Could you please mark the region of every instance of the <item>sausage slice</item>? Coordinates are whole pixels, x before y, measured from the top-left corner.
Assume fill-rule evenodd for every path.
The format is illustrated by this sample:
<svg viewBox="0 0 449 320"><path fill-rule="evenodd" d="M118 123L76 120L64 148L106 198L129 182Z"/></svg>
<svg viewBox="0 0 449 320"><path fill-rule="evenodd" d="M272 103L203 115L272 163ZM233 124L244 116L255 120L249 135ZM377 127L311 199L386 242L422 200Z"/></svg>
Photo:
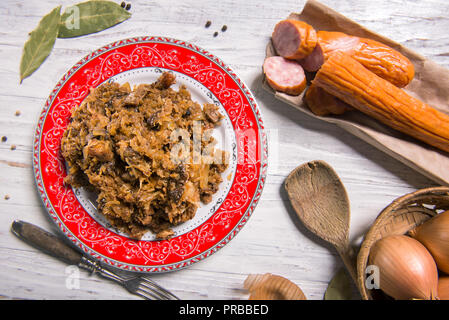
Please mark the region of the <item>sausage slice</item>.
<svg viewBox="0 0 449 320"><path fill-rule="evenodd" d="M315 72L319 70L322 65L329 56L335 52L340 51L344 52L348 54L353 55L356 49L360 42L359 38L347 35L341 32L317 31L317 42L315 47L311 54L303 59L299 60L304 69L309 72Z"/></svg>
<svg viewBox="0 0 449 320"><path fill-rule="evenodd" d="M316 32L313 27L306 23L305 22L291 19L287 19L276 24L272 36L273 45L277 53L284 58L296 60L297 59L302 59L311 54L315 47L317 42L317 37Z"/></svg>
<svg viewBox="0 0 449 320"><path fill-rule="evenodd" d="M274 90L286 93L292 95L298 95L302 93L306 86L306 79L304 71L301 65L297 61L289 60L279 56L273 56L265 59L263 66L263 70L268 83Z"/></svg>
<svg viewBox="0 0 449 320"><path fill-rule="evenodd" d="M303 59L299 60L298 61L306 71L311 72L317 72L324 62L324 55L323 50L320 44L319 45L318 41L312 53Z"/></svg>

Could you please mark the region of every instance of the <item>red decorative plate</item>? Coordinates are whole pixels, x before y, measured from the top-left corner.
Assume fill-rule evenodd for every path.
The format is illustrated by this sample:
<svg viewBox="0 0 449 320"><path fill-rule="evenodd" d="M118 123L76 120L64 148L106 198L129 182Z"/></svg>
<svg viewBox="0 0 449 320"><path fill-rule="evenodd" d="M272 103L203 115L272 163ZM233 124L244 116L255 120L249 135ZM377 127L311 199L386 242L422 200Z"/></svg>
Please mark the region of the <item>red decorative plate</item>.
<svg viewBox="0 0 449 320"><path fill-rule="evenodd" d="M114 42L93 52L74 65L62 78L51 93L40 116L35 134L33 160L36 183L43 202L51 217L68 238L87 254L111 266L132 271L149 272L166 272L186 267L211 255L230 241L241 229L252 213L261 195L267 168L267 143L261 116L255 100L248 88L227 65L210 53L194 45L174 39L155 37L140 37ZM224 180L210 204L201 206L193 219L174 228L175 236L169 240L156 240L150 231L139 241L131 239L110 226L107 221L95 208L95 196L82 189L74 189L62 183L66 174L64 161L60 153L60 143L72 109L81 103L88 94L90 88L96 87L106 81L129 82L133 84L154 82L162 72L167 70L174 73L177 80L175 87L183 83L192 92L192 99L200 103L208 102L217 104L225 116L221 126L215 130L214 135L221 144L220 148L228 151L231 156L229 168L223 175Z"/></svg>

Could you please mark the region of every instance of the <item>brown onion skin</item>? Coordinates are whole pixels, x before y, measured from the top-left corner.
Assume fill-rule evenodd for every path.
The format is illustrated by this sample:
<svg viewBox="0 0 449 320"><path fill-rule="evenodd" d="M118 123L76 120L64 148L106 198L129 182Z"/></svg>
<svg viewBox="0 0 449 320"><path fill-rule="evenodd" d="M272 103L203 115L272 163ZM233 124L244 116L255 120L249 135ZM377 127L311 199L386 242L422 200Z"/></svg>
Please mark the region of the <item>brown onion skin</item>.
<svg viewBox="0 0 449 320"><path fill-rule="evenodd" d="M369 265L376 265L379 269L380 274L379 281L380 288L388 295L395 299L400 300L418 299L429 300L437 299L438 273L436 264L431 255L423 245L418 241L410 237L403 235L392 235L381 239L376 242L370 250Z"/></svg>
<svg viewBox="0 0 449 320"><path fill-rule="evenodd" d="M449 276L440 276L438 283L438 296L440 300L449 300Z"/></svg>
<svg viewBox="0 0 449 320"><path fill-rule="evenodd" d="M250 292L249 300L307 300L306 296L300 288L294 283L286 278L278 275L274 275L269 273L263 274L249 274L244 283L244 288Z"/></svg>
<svg viewBox="0 0 449 320"><path fill-rule="evenodd" d="M421 225L410 231L409 235L422 243L430 252L435 260L437 265L440 270L446 273L449 273L449 210L448 210L428 220Z"/></svg>

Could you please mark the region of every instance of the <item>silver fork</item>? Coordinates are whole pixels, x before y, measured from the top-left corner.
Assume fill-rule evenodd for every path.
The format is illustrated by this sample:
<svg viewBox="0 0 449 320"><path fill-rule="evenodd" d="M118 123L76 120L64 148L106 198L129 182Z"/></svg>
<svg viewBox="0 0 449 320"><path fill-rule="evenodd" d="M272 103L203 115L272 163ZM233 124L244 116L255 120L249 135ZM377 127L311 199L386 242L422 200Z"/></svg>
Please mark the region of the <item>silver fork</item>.
<svg viewBox="0 0 449 320"><path fill-rule="evenodd" d="M135 276L127 278L102 267L98 261L95 261L83 256L78 266L88 270L93 273L97 273L103 277L117 282L126 288L129 292L140 296L146 299L167 300L180 300L177 296L160 286L148 277L142 276Z"/></svg>
<svg viewBox="0 0 449 320"><path fill-rule="evenodd" d="M138 295L145 299L156 300L180 300L177 296L160 286L148 277L140 276L125 277L102 266L100 262L92 259L84 255L65 243L58 237L46 231L39 227L24 221L17 220L12 223L11 230L16 236L43 251L68 263L90 271L103 277L114 281L120 284L127 289L130 293Z"/></svg>

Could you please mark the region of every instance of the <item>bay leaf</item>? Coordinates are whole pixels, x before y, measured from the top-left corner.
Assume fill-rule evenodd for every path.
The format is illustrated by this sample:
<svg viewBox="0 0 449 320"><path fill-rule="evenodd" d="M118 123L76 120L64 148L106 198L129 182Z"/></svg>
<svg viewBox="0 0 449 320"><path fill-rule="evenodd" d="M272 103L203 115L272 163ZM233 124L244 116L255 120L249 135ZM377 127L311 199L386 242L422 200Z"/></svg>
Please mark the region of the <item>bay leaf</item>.
<svg viewBox="0 0 449 320"><path fill-rule="evenodd" d="M55 8L41 19L36 29L31 32L27 41L25 42L20 63L20 84L27 77L33 73L45 60L51 52L58 34L60 19L61 5Z"/></svg>
<svg viewBox="0 0 449 320"><path fill-rule="evenodd" d="M345 269L341 268L334 276L330 282L327 288L324 296L324 300L351 300L352 296L352 291L351 280Z"/></svg>
<svg viewBox="0 0 449 320"><path fill-rule="evenodd" d="M131 14L115 2L99 0L91 0L74 5L67 8L62 15L60 24L58 38L71 38L98 32L113 26L126 20L131 16Z"/></svg>

